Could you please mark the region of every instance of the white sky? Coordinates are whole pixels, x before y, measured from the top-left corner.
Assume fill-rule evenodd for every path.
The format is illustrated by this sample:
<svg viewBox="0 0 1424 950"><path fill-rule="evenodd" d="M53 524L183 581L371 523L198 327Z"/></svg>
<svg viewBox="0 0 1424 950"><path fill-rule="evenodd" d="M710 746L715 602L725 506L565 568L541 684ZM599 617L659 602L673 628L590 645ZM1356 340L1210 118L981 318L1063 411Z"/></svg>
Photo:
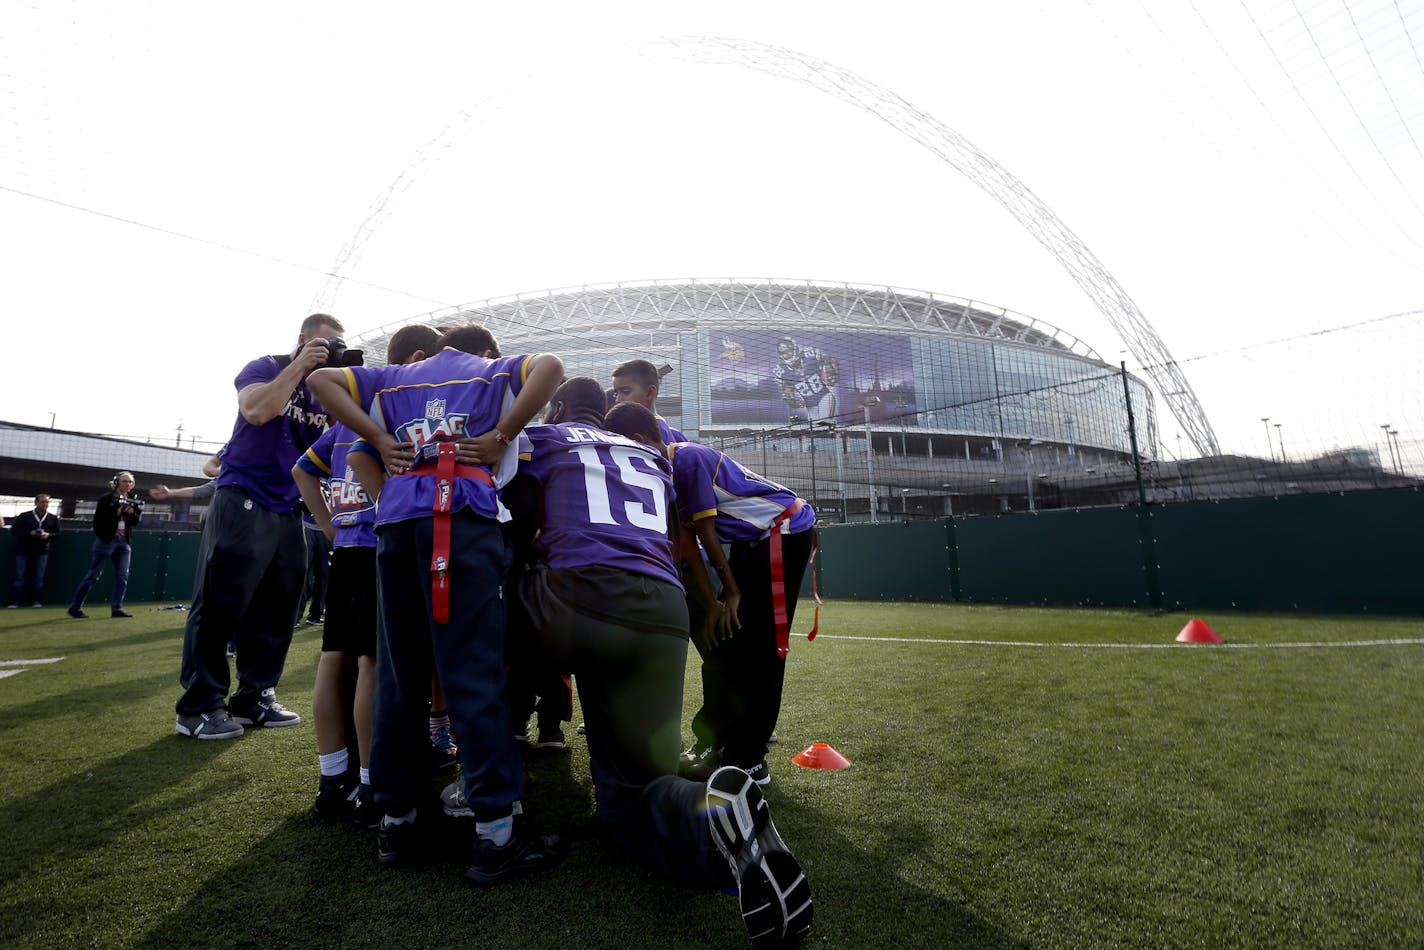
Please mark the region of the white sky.
<svg viewBox="0 0 1424 950"><path fill-rule="evenodd" d="M1422 0L1045 0L1020 3L380 4L319 2L227 4L0 0L0 310L4 316L0 419L173 442L175 432L220 444L235 417L232 376L252 356L289 350L329 268L384 190L404 172L416 172L364 247L332 309L353 333L451 304L574 284L679 277L784 277L890 285L982 300L1065 327L1115 363L1126 347L1061 265L987 195L889 125L805 85L742 68L681 62L658 37L713 34L780 46L831 63L893 92L963 135L1023 181L1081 238L1141 308L1186 371L1226 449L1263 454L1260 417L1270 415L1319 448L1372 438L1383 421L1419 438L1419 316L1386 322L1365 333L1231 355L1244 345L1424 308L1424 6ZM1173 449L1174 425L1159 402L1165 444Z"/></svg>

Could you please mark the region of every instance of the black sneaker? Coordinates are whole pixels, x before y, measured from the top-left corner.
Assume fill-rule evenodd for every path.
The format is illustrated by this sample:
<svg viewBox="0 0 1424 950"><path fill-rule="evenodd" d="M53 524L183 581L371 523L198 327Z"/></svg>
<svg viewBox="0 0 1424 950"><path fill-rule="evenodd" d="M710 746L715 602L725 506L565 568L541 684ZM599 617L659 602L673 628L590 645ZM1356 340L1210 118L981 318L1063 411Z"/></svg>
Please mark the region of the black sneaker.
<svg viewBox="0 0 1424 950"><path fill-rule="evenodd" d="M371 786L363 784L357 784L355 794L352 803L351 820L357 827L365 829L375 829L380 825L383 815L375 803Z"/></svg>
<svg viewBox="0 0 1424 950"><path fill-rule="evenodd" d="M567 747L564 735L560 728L540 729L535 745L535 749L566 749Z"/></svg>
<svg viewBox="0 0 1424 950"><path fill-rule="evenodd" d="M390 866L414 864L425 859L427 854L422 829L413 821L397 824L388 823L383 820L377 824L377 860L381 865Z"/></svg>
<svg viewBox="0 0 1424 950"><path fill-rule="evenodd" d="M270 687L262 691L256 702L245 708L233 710L232 719L239 724L246 726L277 727L291 726L301 723L300 715L287 709L276 701L274 688Z"/></svg>
<svg viewBox="0 0 1424 950"><path fill-rule="evenodd" d="M530 743L531 739L529 732L529 727L527 719L524 723L514 723L512 731L514 740L518 742Z"/></svg>
<svg viewBox="0 0 1424 950"><path fill-rule="evenodd" d="M480 886L492 886L510 876L547 869L561 858L562 842L557 836L533 834L527 831L516 821L511 839L505 846L497 846L485 838L476 838L474 862L463 874L466 879Z"/></svg>
<svg viewBox="0 0 1424 950"><path fill-rule="evenodd" d="M757 785L763 787L767 786L771 781L771 774L767 760L764 757L760 762L746 770L748 774Z"/></svg>
<svg viewBox="0 0 1424 950"><path fill-rule="evenodd" d="M703 782L707 781L720 764L720 750L700 743L681 754L678 764L678 775L691 780Z"/></svg>
<svg viewBox="0 0 1424 950"><path fill-rule="evenodd" d="M70 617L77 619L87 619L88 616L82 609L74 607L70 607L67 612Z"/></svg>
<svg viewBox="0 0 1424 950"><path fill-rule="evenodd" d="M131 618L134 616L121 608L111 611L111 618Z"/></svg>
<svg viewBox="0 0 1424 950"><path fill-rule="evenodd" d="M707 782L706 809L709 831L714 843L727 862L738 887L741 912L753 944L758 947L784 947L794 945L810 931L813 913L810 888L802 869L777 832L762 793L746 771L730 766L717 769Z"/></svg>
<svg viewBox="0 0 1424 950"><path fill-rule="evenodd" d="M332 776L321 776L314 806L315 812L323 817L345 821L353 817L360 785L351 781L347 774Z"/></svg>

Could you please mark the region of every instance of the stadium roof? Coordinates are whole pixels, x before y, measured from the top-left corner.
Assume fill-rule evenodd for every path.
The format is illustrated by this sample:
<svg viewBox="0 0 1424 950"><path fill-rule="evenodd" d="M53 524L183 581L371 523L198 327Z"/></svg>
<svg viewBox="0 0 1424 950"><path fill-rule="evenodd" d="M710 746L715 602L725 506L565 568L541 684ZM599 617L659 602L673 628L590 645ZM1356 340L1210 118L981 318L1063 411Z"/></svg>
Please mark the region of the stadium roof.
<svg viewBox="0 0 1424 950"><path fill-rule="evenodd" d="M1065 351L1101 363L1101 357L1083 341L1052 324L989 304L951 296L890 287L777 279L687 279L567 287L492 299L439 310L376 328L353 337L350 344L364 349L370 363L384 362L386 340L400 327L415 324L441 325L474 322L487 326L499 339L523 337L534 333L576 336L601 330L637 330L694 331L703 325L805 328L809 323L822 330L861 330L969 337Z"/></svg>

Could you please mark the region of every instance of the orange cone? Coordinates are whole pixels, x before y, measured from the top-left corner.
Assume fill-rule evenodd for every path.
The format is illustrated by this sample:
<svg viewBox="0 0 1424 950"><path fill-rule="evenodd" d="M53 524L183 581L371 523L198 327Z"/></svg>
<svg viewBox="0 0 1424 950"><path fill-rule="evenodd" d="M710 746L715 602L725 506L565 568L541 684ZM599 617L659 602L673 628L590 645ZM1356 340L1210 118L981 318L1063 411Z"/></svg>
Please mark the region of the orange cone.
<svg viewBox="0 0 1424 950"><path fill-rule="evenodd" d="M807 768L826 770L836 770L848 767L853 763L828 744L820 742L815 742L799 753L791 758L791 762L796 765Z"/></svg>
<svg viewBox="0 0 1424 950"><path fill-rule="evenodd" d="M1224 643L1224 638L1219 635L1200 619L1193 618L1182 629L1175 639L1179 642L1188 643Z"/></svg>

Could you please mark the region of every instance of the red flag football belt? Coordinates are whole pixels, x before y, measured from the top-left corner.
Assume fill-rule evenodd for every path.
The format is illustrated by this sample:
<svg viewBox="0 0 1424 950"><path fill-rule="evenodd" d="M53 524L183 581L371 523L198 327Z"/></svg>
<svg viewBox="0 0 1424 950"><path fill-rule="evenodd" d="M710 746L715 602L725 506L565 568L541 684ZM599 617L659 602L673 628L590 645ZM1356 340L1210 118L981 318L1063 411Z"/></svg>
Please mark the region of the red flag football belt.
<svg viewBox="0 0 1424 950"><path fill-rule="evenodd" d="M494 481L489 471L482 467L455 462L456 446L453 442L443 442L439 445L435 473L407 469L402 475L434 476L437 480L433 508L433 533L432 554L430 567L432 576L432 616L437 623L449 623L451 512L453 493L453 482L456 477L473 479L493 487Z"/></svg>
<svg viewBox="0 0 1424 950"><path fill-rule="evenodd" d="M789 626L783 564L781 524L804 507L804 501L799 498L775 518L771 526L769 538L769 554L777 649L780 658L785 659L789 653ZM813 572L813 591L817 605L812 629L808 635L808 641L813 640L818 631L820 598L815 589L816 585ZM813 546L808 567L812 567L818 540L813 528L812 542Z"/></svg>

